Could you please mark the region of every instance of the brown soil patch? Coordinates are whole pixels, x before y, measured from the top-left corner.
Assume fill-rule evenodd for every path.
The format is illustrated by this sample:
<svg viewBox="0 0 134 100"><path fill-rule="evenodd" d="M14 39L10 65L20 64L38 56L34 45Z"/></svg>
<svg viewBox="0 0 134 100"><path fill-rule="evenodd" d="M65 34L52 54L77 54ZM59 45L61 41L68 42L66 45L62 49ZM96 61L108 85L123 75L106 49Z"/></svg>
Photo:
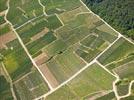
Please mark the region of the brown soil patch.
<svg viewBox="0 0 134 100"><path fill-rule="evenodd" d="M47 57L46 53L43 52L43 53L36 57L34 59L35 62L38 66L44 63L48 58L48 55Z"/></svg>
<svg viewBox="0 0 134 100"><path fill-rule="evenodd" d="M1 36L0 37L0 49L4 48L5 46L6 48L6 44L13 40L17 38L15 34L12 32L10 32L5 34Z"/></svg>
<svg viewBox="0 0 134 100"><path fill-rule="evenodd" d="M49 82L53 88L57 87L59 84L59 83L50 71L48 67L47 68L46 64L44 64L39 67L39 68L43 74Z"/></svg>

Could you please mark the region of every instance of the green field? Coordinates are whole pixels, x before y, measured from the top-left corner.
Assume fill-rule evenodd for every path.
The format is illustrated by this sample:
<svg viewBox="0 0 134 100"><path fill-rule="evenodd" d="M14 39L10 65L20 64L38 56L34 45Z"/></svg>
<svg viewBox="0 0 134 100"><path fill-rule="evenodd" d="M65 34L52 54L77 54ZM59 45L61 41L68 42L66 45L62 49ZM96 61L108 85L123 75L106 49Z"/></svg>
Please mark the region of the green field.
<svg viewBox="0 0 134 100"><path fill-rule="evenodd" d="M87 69L77 76L67 84L67 87L66 85L62 87L53 93L49 95L46 99L47 100L53 100L54 97L57 100L62 100L62 98L66 98L63 100L81 100L86 96L95 92L98 92L102 90L111 90L112 88L112 82L116 79L104 70L98 65L96 63L92 65L87 68ZM68 97L68 98L66 97L67 95Z"/></svg>
<svg viewBox="0 0 134 100"><path fill-rule="evenodd" d="M71 0L73 1L67 0L62 1L56 0L50 0L52 1L45 0L41 0L41 2L45 7L45 12L49 15L50 14L59 13L57 14L64 12L66 9L67 11L70 10L74 9L80 6L81 5L79 1L80 0Z"/></svg>
<svg viewBox="0 0 134 100"><path fill-rule="evenodd" d="M133 78L134 74L134 71L133 73L134 67L134 61L133 61L131 62L130 62L119 67L115 69L114 68L114 72L116 72L119 76L121 79L128 79L129 81L134 80L134 76Z"/></svg>
<svg viewBox="0 0 134 100"><path fill-rule="evenodd" d="M99 91L101 92L97 92L85 97L83 100L88 100L92 98L94 98L94 100L116 100L115 93L111 91L112 92L110 92L104 91L107 93L103 94L102 92L105 92L103 91Z"/></svg>
<svg viewBox="0 0 134 100"><path fill-rule="evenodd" d="M13 27L17 27L29 20L33 18L37 17L43 14L43 9L40 5L38 1L39 0L33 0L35 1L31 0L27 0L22 2L19 1L21 0L13 0L9 2L10 9L9 10L7 15L7 19L15 26ZM15 12L16 14L13 13Z"/></svg>
<svg viewBox="0 0 134 100"><path fill-rule="evenodd" d="M78 7L75 9L70 10L72 11L66 11L64 12L59 14L59 16L63 23L66 24L73 19L75 19L76 15L82 12L87 12L89 11L85 8L86 7L82 5Z"/></svg>
<svg viewBox="0 0 134 100"><path fill-rule="evenodd" d="M121 38L111 47L98 59L100 63L101 62L104 66L105 65L114 61L118 61L125 58L126 57L132 54L134 50L134 48L133 44L129 43L128 41L123 38Z"/></svg>
<svg viewBox="0 0 134 100"><path fill-rule="evenodd" d="M79 96L78 98L75 93L72 91L71 90L67 85L66 85L62 87L47 97L46 100L79 100Z"/></svg>
<svg viewBox="0 0 134 100"><path fill-rule="evenodd" d="M0 12L1 12L7 9L7 8L6 4L8 0L0 0Z"/></svg>
<svg viewBox="0 0 134 100"><path fill-rule="evenodd" d="M76 51L77 54L86 61L88 62L92 61L95 57L105 49L109 44L100 37L93 33L93 34L90 35L81 41L80 42L80 46Z"/></svg>
<svg viewBox="0 0 134 100"><path fill-rule="evenodd" d="M27 24L23 26L18 29L17 30L18 33L25 44L31 41L31 38L41 32L45 29L45 27L52 31L61 26L62 26L61 22L59 20L56 15L51 15L53 16L45 17L47 16L42 16L36 19L30 23Z"/></svg>
<svg viewBox="0 0 134 100"><path fill-rule="evenodd" d="M84 65L85 67L85 62L84 62L75 55L71 49L67 49L69 50L64 51L62 54L58 55L54 58L52 58L48 63L47 61L47 65L50 70L56 78L60 83L66 80L67 79L82 68Z"/></svg>
<svg viewBox="0 0 134 100"><path fill-rule="evenodd" d="M63 39L64 40L69 41L72 37L75 41L75 37L74 36L78 37L78 39L82 39L81 37L85 36L84 37L89 34L90 34L92 28L96 27L95 26L94 24L99 21L98 17L97 19L96 16L93 15L88 13L84 13L86 14L78 14L75 18L71 20L64 26L58 30L57 29L56 33L58 37Z"/></svg>
<svg viewBox="0 0 134 100"><path fill-rule="evenodd" d="M130 62L134 60L134 55L128 55L127 57L119 61L108 64L106 67L107 68L110 70L114 70L113 69L118 67L119 66L123 65Z"/></svg>
<svg viewBox="0 0 134 100"><path fill-rule="evenodd" d="M114 92L111 92L103 96L96 99L97 100L116 100L116 98Z"/></svg>
<svg viewBox="0 0 134 100"><path fill-rule="evenodd" d="M4 16L0 16L0 25L5 23L6 22L4 18Z"/></svg>
<svg viewBox="0 0 134 100"><path fill-rule="evenodd" d="M125 84L121 84L117 85L117 92L119 96L122 96L128 94L129 89L128 91L129 86L129 83Z"/></svg>
<svg viewBox="0 0 134 100"><path fill-rule="evenodd" d="M104 24L98 27L97 28L97 29L103 32L105 32L115 36L119 35L112 29L108 26L109 25Z"/></svg>
<svg viewBox="0 0 134 100"><path fill-rule="evenodd" d="M37 40L32 42L27 45L26 46L29 51L31 55L33 55L38 52L41 50L39 49L41 49L49 44L55 40L56 40L56 38L53 34L53 32L49 32L47 33L42 37Z"/></svg>
<svg viewBox="0 0 134 100"><path fill-rule="evenodd" d="M134 96L129 96L127 97L120 99L122 100L134 100Z"/></svg>
<svg viewBox="0 0 134 100"><path fill-rule="evenodd" d="M7 24L1 27L0 28L0 36L5 34L9 32L11 30L9 24Z"/></svg>
<svg viewBox="0 0 134 100"><path fill-rule="evenodd" d="M54 42L50 44L42 50L45 51L49 57L54 56L59 53L62 53L67 47L66 43L63 41L59 39L60 40L57 40Z"/></svg>
<svg viewBox="0 0 134 100"><path fill-rule="evenodd" d="M0 75L0 99L3 100L13 100L13 98L10 88L10 83L7 81L3 75Z"/></svg>
<svg viewBox="0 0 134 100"><path fill-rule="evenodd" d="M35 98L40 96L49 91L49 89L47 85L44 80L40 74L37 70L33 70L32 73L31 73L27 76L21 80L16 83L15 83L14 87L15 85L15 91L16 91L18 95L18 99L27 100L31 100Z"/></svg>
<svg viewBox="0 0 134 100"><path fill-rule="evenodd" d="M3 62L8 72L11 76L12 79L14 80L18 78L26 73L30 71L31 67L33 66L30 60L25 52L18 41L19 40L15 40L11 41L8 45L7 43L8 46L8 49L7 50L3 50L3 52L1 52L4 57L3 58ZM14 49L11 49L12 48Z"/></svg>

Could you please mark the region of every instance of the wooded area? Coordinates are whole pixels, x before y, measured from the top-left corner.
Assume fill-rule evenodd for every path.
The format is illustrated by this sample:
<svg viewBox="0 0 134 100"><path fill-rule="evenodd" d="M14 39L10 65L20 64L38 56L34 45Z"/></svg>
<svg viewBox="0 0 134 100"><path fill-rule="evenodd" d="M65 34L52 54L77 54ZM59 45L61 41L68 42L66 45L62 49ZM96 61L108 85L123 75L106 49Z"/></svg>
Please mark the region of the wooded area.
<svg viewBox="0 0 134 100"><path fill-rule="evenodd" d="M94 12L97 14L107 22L114 28L121 33L127 36L132 38L134 41L134 0L83 0L86 5Z"/></svg>

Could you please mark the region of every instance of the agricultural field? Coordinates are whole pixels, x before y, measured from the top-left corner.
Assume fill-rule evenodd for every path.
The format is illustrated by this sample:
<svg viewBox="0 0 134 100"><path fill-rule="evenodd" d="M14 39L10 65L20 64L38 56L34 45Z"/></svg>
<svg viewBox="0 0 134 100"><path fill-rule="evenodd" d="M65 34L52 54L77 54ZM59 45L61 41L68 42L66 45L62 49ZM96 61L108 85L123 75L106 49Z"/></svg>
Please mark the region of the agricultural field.
<svg viewBox="0 0 134 100"><path fill-rule="evenodd" d="M97 100L108 100L106 99L112 100L116 100L116 98L114 92L111 92L103 96L96 99Z"/></svg>
<svg viewBox="0 0 134 100"><path fill-rule="evenodd" d="M7 0L0 0L0 12L2 12L6 10L7 9L7 5L6 4Z"/></svg>
<svg viewBox="0 0 134 100"><path fill-rule="evenodd" d="M119 96L122 96L128 94L129 89L128 91L129 87L129 83L127 82L121 82L121 83L117 85L117 92Z"/></svg>
<svg viewBox="0 0 134 100"><path fill-rule="evenodd" d="M1 0L0 3L7 4L0 6L0 63L2 66L0 64L0 72L2 68L9 78L11 85L3 77L2 82L3 88L1 88L1 82L0 85L0 89L3 89L1 92L3 95L0 94L0 99L2 96L2 100L5 100L5 96L12 100L13 95L9 89L12 89L12 92L17 99L18 100L44 100L42 99L48 100L107 100L107 98L111 100L116 100L117 96L115 94L115 90L119 96L127 95L128 91L129 84L134 78L133 68L134 62L134 46L131 40L128 39L121 35L104 21L95 14L83 4L81 0L9 0L9 2ZM117 77L119 77L119 81L114 84L115 80L117 80ZM8 93L3 94L6 89ZM4 91L5 84L7 88L6 87Z"/></svg>
<svg viewBox="0 0 134 100"><path fill-rule="evenodd" d="M32 71L25 75L26 76L18 80L13 83L14 84L14 88L16 92L17 98L18 100L22 99L20 100L31 100L39 96L44 94L45 93L49 91L49 89L47 85L42 77L37 70L33 69Z"/></svg>
<svg viewBox="0 0 134 100"><path fill-rule="evenodd" d="M11 41L11 42L6 45L8 45L8 49L6 50L2 49L1 51L2 57L3 58L2 61L8 72L11 76L13 80L14 80L21 76L30 71L33 65L32 64L30 60L27 55L23 49L20 45L18 41L19 40L15 40Z"/></svg>
<svg viewBox="0 0 134 100"><path fill-rule="evenodd" d="M48 15L56 13L59 14L65 11L73 10L74 9L80 6L82 4L78 1L80 0L63 0L65 1L53 0L50 1L46 0L41 0L41 2L45 7L45 11Z"/></svg>
<svg viewBox="0 0 134 100"><path fill-rule="evenodd" d="M134 59L133 54L134 48L133 44L132 44L123 38L121 38L113 45L100 57L98 59L99 62L106 66L106 68L110 69L108 70L113 70L113 69L118 67L119 66L126 64L133 61Z"/></svg>
<svg viewBox="0 0 134 100"><path fill-rule="evenodd" d="M11 30L9 25L7 24L6 24L2 26L1 24L0 28L1 32L0 30L0 36L5 34L9 32Z"/></svg>
<svg viewBox="0 0 134 100"><path fill-rule="evenodd" d="M94 64L90 66L84 71L72 80L66 85L62 87L48 96L46 99L47 100L53 100L54 98L59 100L63 100L61 99L64 98L64 100L80 100L88 95L96 92L103 91L103 90L107 91L112 89L112 83L115 79L115 77L114 77L107 72L98 65L99 64L94 63ZM68 97L68 98L66 97L67 95Z"/></svg>
<svg viewBox="0 0 134 100"><path fill-rule="evenodd" d="M69 49L63 52L63 53L56 56L47 62L46 64L49 69L52 73L59 83L61 83L66 80L70 77L75 73L81 69L82 67L86 65L84 61L83 61L77 56L76 55L71 49L70 47Z"/></svg>
<svg viewBox="0 0 134 100"><path fill-rule="evenodd" d="M40 16L43 15L43 10L38 1L39 0L33 0L35 1L31 0L22 0L24 1L17 0L13 0L9 2L10 8L7 15L7 19L12 23L15 28L19 26L29 20ZM13 13L16 12L16 14Z"/></svg>
<svg viewBox="0 0 134 100"><path fill-rule="evenodd" d="M13 98L10 88L10 84L3 75L0 75L0 96L1 100L13 100Z"/></svg>
<svg viewBox="0 0 134 100"><path fill-rule="evenodd" d="M4 18L4 15L0 15L0 25L4 24L6 22Z"/></svg>

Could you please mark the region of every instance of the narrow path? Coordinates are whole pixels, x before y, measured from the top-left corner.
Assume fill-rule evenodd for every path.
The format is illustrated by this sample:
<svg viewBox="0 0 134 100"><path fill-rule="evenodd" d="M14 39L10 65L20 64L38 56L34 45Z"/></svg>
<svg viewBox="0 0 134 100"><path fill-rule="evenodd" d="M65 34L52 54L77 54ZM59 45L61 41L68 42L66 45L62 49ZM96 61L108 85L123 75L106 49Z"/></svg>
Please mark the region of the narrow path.
<svg viewBox="0 0 134 100"><path fill-rule="evenodd" d="M13 26L11 22L7 20L7 14L10 8L9 4L9 0L8 0L8 4L6 5L8 5L8 9L6 11L5 17L4 17L6 21L6 22L10 24L12 29L16 35L20 43L28 56L33 64L37 69L39 71L41 75L44 79L48 85L51 91L52 90L54 89L52 87L46 78L42 73L39 68L34 61L32 57L28 51L20 37L13 27Z"/></svg>

